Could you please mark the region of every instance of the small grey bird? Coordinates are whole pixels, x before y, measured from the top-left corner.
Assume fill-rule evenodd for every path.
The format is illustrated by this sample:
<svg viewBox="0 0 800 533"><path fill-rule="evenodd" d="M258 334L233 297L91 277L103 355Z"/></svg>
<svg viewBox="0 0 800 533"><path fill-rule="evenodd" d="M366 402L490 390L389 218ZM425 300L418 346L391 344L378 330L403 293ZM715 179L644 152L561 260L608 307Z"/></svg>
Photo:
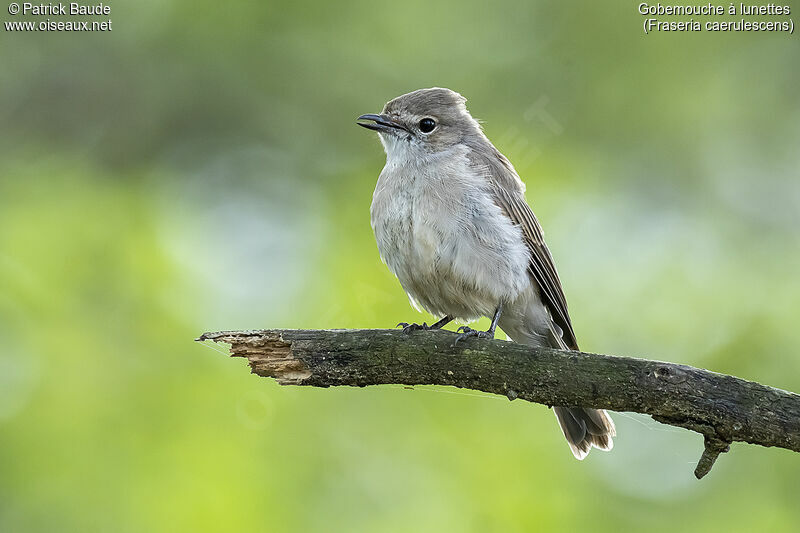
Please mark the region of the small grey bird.
<svg viewBox="0 0 800 533"><path fill-rule="evenodd" d="M401 323L406 331L440 328L455 319L470 321L484 316L492 317L491 328L484 332L461 326L459 339L469 336L492 339L498 324L513 341L529 345L578 350L561 285L541 227L524 196L525 187L509 160L496 149L467 110L464 96L446 88L420 89L388 101L381 113L360 115L358 125L377 131L386 153L386 163L378 179L371 207L371 223L382 259L396 276L415 307L443 318L431 326ZM557 406L553 409L574 456L582 460L593 446L605 450L611 450L616 428L605 410Z"/></svg>

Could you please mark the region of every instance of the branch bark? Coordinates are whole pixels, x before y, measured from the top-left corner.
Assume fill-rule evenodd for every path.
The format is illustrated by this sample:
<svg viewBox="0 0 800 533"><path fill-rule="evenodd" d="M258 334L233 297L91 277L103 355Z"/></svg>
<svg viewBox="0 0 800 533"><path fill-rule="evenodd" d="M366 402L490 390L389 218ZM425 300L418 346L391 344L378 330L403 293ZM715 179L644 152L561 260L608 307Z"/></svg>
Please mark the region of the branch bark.
<svg viewBox="0 0 800 533"><path fill-rule="evenodd" d="M508 396L510 400L518 398L546 405L590 407L647 414L657 421L697 432L704 436L705 448L695 471L697 479L707 475L720 453L729 451L729 444L736 441L785 448L800 453L800 395L734 377L683 365L642 359L531 347L510 342L468 339L453 347L454 333L446 330L420 331L408 334L395 330L262 330L206 333L196 340L230 343L231 356L248 358L252 372L260 376L274 378L279 384L323 387L391 384L452 386Z"/></svg>

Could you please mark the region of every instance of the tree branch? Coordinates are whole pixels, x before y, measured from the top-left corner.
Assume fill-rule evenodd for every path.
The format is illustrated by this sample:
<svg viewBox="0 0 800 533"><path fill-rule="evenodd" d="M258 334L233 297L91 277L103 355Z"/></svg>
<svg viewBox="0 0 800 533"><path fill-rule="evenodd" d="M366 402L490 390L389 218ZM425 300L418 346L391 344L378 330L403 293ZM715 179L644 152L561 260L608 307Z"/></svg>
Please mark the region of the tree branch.
<svg viewBox="0 0 800 533"><path fill-rule="evenodd" d="M728 451L730 442L739 441L766 446L774 446L800 452L800 396L753 382L688 366L648 360L532 347L510 342L468 339L453 347L454 332L441 330L404 333L394 330L266 330L262 331L228 331L204 334L197 340L229 343L232 356L248 358L253 374L276 379L279 384L322 387L391 384L452 386L486 392L548 405L591 407L648 414L659 422L692 430L704 436L705 448L694 474L700 479L709 472L719 454Z"/></svg>

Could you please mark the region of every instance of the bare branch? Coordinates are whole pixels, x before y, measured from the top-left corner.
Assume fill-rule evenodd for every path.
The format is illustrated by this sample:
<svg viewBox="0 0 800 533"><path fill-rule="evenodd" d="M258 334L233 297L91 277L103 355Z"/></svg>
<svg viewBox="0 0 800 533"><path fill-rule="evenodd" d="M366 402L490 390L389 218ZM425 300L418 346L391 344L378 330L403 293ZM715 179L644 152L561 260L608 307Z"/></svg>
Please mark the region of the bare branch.
<svg viewBox="0 0 800 533"><path fill-rule="evenodd" d="M705 448L694 474L700 478L709 472L719 454L729 450L729 444L736 441L800 451L800 396L753 382L688 366L650 360L530 347L510 342L469 339L453 347L454 333L447 331L421 331L407 334L394 330L265 330L204 333L197 341L211 340L230 344L231 355L248 358L253 374L275 378L279 384L323 387L391 384L452 386L486 392L548 405L591 407L648 414L660 422L692 430L705 436Z"/></svg>

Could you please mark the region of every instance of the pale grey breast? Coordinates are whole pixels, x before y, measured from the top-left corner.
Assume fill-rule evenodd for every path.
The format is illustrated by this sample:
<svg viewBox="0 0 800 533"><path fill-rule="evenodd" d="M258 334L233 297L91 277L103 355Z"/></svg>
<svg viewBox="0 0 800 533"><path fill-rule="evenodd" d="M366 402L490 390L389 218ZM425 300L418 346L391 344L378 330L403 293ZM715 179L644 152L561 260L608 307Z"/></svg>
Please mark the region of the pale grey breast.
<svg viewBox="0 0 800 533"><path fill-rule="evenodd" d="M414 304L437 316L449 315L466 320L492 315L499 302L511 302L532 285L527 268L530 256L519 227L513 224L495 203L485 178L469 166L468 147L459 145L448 151L422 158L388 158L377 184L371 208L371 219L381 257L398 279Z"/></svg>

